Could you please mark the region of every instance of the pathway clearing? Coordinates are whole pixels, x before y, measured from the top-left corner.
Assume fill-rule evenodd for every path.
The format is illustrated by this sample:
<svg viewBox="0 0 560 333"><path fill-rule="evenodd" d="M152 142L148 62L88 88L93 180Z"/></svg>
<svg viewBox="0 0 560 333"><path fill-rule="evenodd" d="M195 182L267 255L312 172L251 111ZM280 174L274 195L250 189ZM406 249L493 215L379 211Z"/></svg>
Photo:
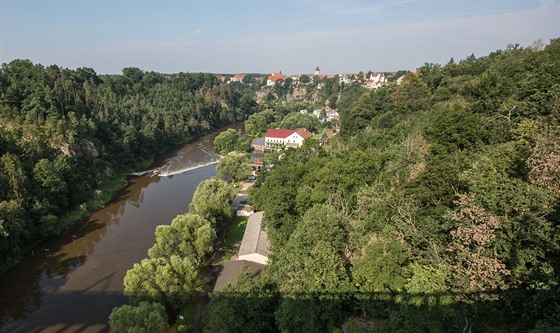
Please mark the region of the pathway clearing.
<svg viewBox="0 0 560 333"><path fill-rule="evenodd" d="M220 271L221 261L224 254L223 244L230 226L229 224L228 227L220 229L217 239L217 244L220 246L215 251L209 262L208 268L209 272L205 279L203 290L199 296L198 295L196 310L192 323L192 325L188 332L195 333L203 333L203 316L206 308L209 302L209 295L212 291ZM248 195L247 192L248 188L254 184L253 182L244 182L240 190L234 199L232 205L232 209L236 210L240 202L247 199Z"/></svg>

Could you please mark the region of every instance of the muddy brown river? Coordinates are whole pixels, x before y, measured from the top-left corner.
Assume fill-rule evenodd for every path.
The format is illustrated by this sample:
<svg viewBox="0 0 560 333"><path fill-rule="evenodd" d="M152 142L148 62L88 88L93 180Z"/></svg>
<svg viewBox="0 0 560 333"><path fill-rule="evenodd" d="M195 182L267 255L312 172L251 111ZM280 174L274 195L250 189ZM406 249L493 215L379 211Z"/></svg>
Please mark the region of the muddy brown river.
<svg viewBox="0 0 560 333"><path fill-rule="evenodd" d="M132 179L116 198L104 208L83 221L78 223L57 239L40 244L29 253L23 262L8 272L0 281L0 332L110 332L107 322L112 308L123 304L127 301L123 294L123 279L127 270L147 256L147 251L155 241L154 231L157 225L169 224L176 215L186 212L198 182L216 175L215 166L219 156L212 148L212 140L222 129L214 133L200 138L178 149L174 149L161 158L155 169L160 176L143 176Z"/></svg>

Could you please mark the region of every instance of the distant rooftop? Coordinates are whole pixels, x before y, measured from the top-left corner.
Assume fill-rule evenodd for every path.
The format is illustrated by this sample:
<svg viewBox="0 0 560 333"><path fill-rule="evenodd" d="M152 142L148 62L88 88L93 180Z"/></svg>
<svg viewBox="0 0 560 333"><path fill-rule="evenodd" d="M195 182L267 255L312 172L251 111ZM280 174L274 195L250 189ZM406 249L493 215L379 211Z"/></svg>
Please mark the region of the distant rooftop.
<svg viewBox="0 0 560 333"><path fill-rule="evenodd" d="M265 139L263 138L256 138L252 140L252 144L255 145L265 145Z"/></svg>

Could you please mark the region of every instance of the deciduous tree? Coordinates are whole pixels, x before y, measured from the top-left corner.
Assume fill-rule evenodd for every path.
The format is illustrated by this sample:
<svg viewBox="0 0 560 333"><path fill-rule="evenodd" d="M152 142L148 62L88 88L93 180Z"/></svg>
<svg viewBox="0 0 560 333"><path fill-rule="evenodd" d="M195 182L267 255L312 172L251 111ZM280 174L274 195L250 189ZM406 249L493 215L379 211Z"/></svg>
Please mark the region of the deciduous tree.
<svg viewBox="0 0 560 333"><path fill-rule="evenodd" d="M170 257L174 255L193 260L198 267L202 259L213 251L213 244L216 237L216 233L209 221L198 215L192 214L182 214L174 218L170 225L161 225L156 228L156 242L153 247L149 249L148 254L150 258Z"/></svg>
<svg viewBox="0 0 560 333"><path fill-rule="evenodd" d="M490 291L503 290L508 288L506 277L511 273L500 258L496 246L496 233L500 226L500 222L498 218L476 204L474 196L470 195L464 195L455 202L459 210L452 214L452 220L457 224L451 232L451 242L447 249L450 253L450 261L454 270L455 288L467 293L472 292L476 293ZM479 298L487 298L482 293Z"/></svg>
<svg viewBox="0 0 560 333"><path fill-rule="evenodd" d="M124 279L124 294L135 303L142 301L155 301L160 302L170 308L174 309L178 309L188 301L193 299L194 295L199 291L202 285L201 275L192 258L184 258L174 255L168 258L155 258L145 259L138 263L134 264L133 268L128 271Z"/></svg>
<svg viewBox="0 0 560 333"><path fill-rule="evenodd" d="M199 215L213 223L213 225L220 225L230 220L233 215L232 204L235 194L231 185L224 181L217 178L212 178L203 181L198 185L191 202L189 206L189 212L195 214Z"/></svg>
<svg viewBox="0 0 560 333"><path fill-rule="evenodd" d="M251 174L252 170L251 166L249 164L249 155L244 153L238 153L232 152L220 160L217 166L217 172L220 177L228 181L231 180L235 182L245 179Z"/></svg>
<svg viewBox="0 0 560 333"><path fill-rule="evenodd" d="M109 318L109 323L112 329L124 333L160 333L165 332L168 326L167 319L167 315L164 306L158 303L140 302L137 306L125 305L113 309Z"/></svg>
<svg viewBox="0 0 560 333"><path fill-rule="evenodd" d="M215 138L213 143L215 148L220 154L225 155L230 152L235 151L239 151L244 152L247 148L241 132L241 131L229 128L231 129L222 132Z"/></svg>

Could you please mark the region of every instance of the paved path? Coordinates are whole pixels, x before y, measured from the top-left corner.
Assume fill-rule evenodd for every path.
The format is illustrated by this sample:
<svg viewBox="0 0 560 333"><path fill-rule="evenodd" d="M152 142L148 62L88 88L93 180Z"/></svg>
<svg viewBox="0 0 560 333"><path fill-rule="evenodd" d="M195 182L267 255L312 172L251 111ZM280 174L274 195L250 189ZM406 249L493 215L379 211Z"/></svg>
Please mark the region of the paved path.
<svg viewBox="0 0 560 333"><path fill-rule="evenodd" d="M247 191L249 187L253 185L255 183L249 182L244 182L240 190L234 200L232 205L233 207L233 209L237 209L237 207L240 201L245 200L247 199L248 195Z"/></svg>
<svg viewBox="0 0 560 333"><path fill-rule="evenodd" d="M209 301L209 295L213 288L220 271L221 261L223 254L223 243L227 234L227 228L223 228L218 236L217 245L220 247L215 250L208 266L209 268L209 272L205 279L203 292L198 297L195 315L193 319L192 326L189 332L196 333L203 333L203 324L202 322L204 313ZM248 194L247 189L255 183L252 182L244 182L240 190L234 199L232 204L232 208L234 211L234 215L240 201L247 200Z"/></svg>

